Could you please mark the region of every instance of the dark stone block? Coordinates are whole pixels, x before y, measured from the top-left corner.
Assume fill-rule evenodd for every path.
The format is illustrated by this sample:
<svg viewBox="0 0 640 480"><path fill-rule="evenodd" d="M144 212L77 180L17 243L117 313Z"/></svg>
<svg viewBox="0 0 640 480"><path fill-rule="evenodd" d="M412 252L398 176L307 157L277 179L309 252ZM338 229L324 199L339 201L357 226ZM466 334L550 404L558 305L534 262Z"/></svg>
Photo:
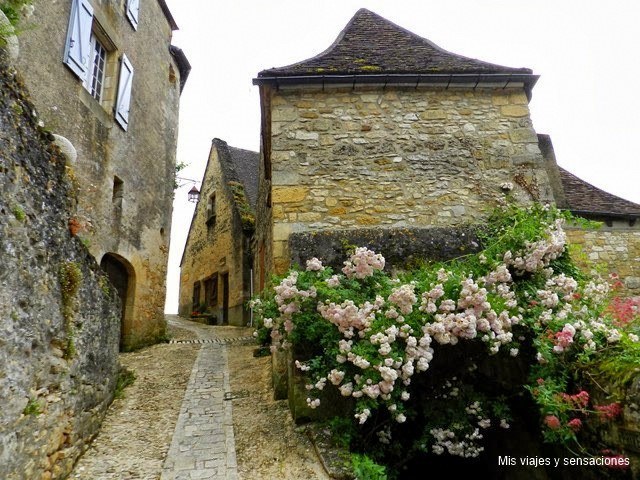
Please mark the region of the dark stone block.
<svg viewBox="0 0 640 480"><path fill-rule="evenodd" d="M473 227L460 227L452 228L435 227L431 228L366 228L360 229L297 233L292 234L289 239L289 245L292 265L304 266L307 260L316 256L326 265L339 270L347 257L347 252L352 246L360 247L364 246L384 256L387 262L387 267L406 268L425 260L430 261L445 261L479 250L479 242Z"/></svg>

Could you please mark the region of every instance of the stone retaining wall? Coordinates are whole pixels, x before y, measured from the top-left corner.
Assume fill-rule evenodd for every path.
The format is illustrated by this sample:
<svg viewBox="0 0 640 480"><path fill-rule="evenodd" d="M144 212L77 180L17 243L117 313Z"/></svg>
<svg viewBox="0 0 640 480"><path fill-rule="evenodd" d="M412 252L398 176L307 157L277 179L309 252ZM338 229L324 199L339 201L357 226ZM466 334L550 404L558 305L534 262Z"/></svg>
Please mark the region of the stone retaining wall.
<svg viewBox="0 0 640 480"><path fill-rule="evenodd" d="M97 432L114 392L118 371L118 346L120 331L120 303L113 288L79 238L71 235L68 221L74 214L75 202L70 180L65 176L65 158L51 142L52 136L38 127L33 105L27 100L19 80L0 61L0 218L0 478L7 480L64 478L88 443ZM65 290L61 284L61 274L70 279Z"/></svg>

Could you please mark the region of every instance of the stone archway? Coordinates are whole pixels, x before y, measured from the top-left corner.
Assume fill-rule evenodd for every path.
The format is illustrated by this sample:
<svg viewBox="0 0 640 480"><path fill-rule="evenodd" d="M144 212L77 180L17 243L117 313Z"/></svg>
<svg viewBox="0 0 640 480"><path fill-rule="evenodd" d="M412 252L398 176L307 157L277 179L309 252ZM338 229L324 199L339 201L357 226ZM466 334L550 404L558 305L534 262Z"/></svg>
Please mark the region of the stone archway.
<svg viewBox="0 0 640 480"><path fill-rule="evenodd" d="M127 344L127 339L131 336L133 323L133 307L135 287L135 273L133 268L129 262L121 256L114 253L106 253L102 258L100 265L107 275L115 288L121 300L122 306L121 321L120 350Z"/></svg>

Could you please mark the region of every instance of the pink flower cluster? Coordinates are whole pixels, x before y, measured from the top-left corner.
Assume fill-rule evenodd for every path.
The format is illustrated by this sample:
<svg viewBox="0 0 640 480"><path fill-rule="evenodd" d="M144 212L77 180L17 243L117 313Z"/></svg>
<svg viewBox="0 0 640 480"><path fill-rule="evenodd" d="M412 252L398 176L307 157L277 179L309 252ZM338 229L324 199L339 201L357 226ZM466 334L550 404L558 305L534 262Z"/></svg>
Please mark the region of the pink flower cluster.
<svg viewBox="0 0 640 480"><path fill-rule="evenodd" d="M349 278L354 278L362 279L373 275L375 270L383 270L385 265L385 260L383 256L372 251L363 246L355 249L355 253L351 255L350 259L344 262L343 273Z"/></svg>
<svg viewBox="0 0 640 480"><path fill-rule="evenodd" d="M347 338L352 338L356 332L362 337L364 337L364 330L370 326L375 317L375 313L379 310L384 302L383 298L378 296L375 303L366 302L361 306L357 306L353 301L348 300L339 305L332 302L328 304L318 304L317 309L320 314L327 320L337 326L339 331Z"/></svg>
<svg viewBox="0 0 640 480"><path fill-rule="evenodd" d="M488 298L488 290L482 284L491 289L492 292L505 299L508 309L516 306L515 296L508 286L511 276L502 264L486 277L479 279L477 283L473 278L462 279L458 302L448 299L440 300L445 294L442 284L436 284L428 291L422 294L422 301L419 310L429 314L434 314L432 322L426 324L423 328L424 332L430 335L440 344L457 344L460 339L475 339L480 333L482 340L490 344L490 351L495 354L502 345L510 343L513 339L510 326L519 322L521 317L511 315L508 310L503 310L499 314L493 310Z"/></svg>
<svg viewBox="0 0 640 480"><path fill-rule="evenodd" d="M311 258L313 259L307 260L306 265L306 270L309 271L320 271L324 270L324 267L319 259L315 257Z"/></svg>
<svg viewBox="0 0 640 480"><path fill-rule="evenodd" d="M606 405L598 405L594 406L595 410L596 410L601 418L609 420L616 418L622 414L622 408L619 402L614 402Z"/></svg>
<svg viewBox="0 0 640 480"><path fill-rule="evenodd" d="M512 266L521 274L525 272L535 272L547 267L552 260L556 259L564 252L566 243L566 234L563 229L564 219L557 219L546 231L547 238L534 242L527 242L525 245L525 251L514 255L511 251L507 251L504 255L504 263L508 266Z"/></svg>
<svg viewBox="0 0 640 480"><path fill-rule="evenodd" d="M565 351L573 342L576 331L572 324L567 323L560 332L556 332L554 336L555 337L553 350L557 353L561 353Z"/></svg>
<svg viewBox="0 0 640 480"><path fill-rule="evenodd" d="M401 313L405 315L410 314L413 310L413 305L417 302L417 298L415 294L415 285L411 284L405 284L400 287L393 289L391 294L389 295L388 300L399 307Z"/></svg>

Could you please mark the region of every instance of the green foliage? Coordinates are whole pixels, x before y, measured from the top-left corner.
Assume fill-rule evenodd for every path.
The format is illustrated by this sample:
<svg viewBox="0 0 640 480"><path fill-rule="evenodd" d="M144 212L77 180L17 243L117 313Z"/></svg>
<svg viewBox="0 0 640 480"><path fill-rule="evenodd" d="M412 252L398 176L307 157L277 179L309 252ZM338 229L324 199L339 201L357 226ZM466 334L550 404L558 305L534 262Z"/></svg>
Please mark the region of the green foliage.
<svg viewBox="0 0 640 480"><path fill-rule="evenodd" d="M28 10L32 10L32 0L0 0L0 9L5 15L9 21L10 26L0 27L0 48L4 45L8 36L20 33L17 28L22 21L24 17L31 14Z"/></svg>
<svg viewBox="0 0 640 480"><path fill-rule="evenodd" d="M120 399L125 398L124 389L130 385L135 381L136 377L134 372L125 368L124 368L119 371L116 387L114 394L114 398Z"/></svg>
<svg viewBox="0 0 640 480"><path fill-rule="evenodd" d="M83 277L82 271L79 264L75 262L68 261L61 264L59 272L59 281L62 299L61 306L67 338L65 353L65 358L69 359L74 357L76 353L75 338L75 331L73 327L73 320L76 297L80 287Z"/></svg>
<svg viewBox="0 0 640 480"><path fill-rule="evenodd" d="M98 282L100 288L102 292L105 296L110 296L111 292L111 288L109 279L105 276L107 275L103 275L99 277Z"/></svg>
<svg viewBox="0 0 640 480"><path fill-rule="evenodd" d="M70 324L67 328L67 339L64 354L64 358L68 360L73 358L77 354L75 343L75 330Z"/></svg>
<svg viewBox="0 0 640 480"><path fill-rule="evenodd" d="M400 464L418 452L475 457L481 453L479 429L508 430L514 406L527 402L539 407L541 432L546 440L567 445L576 443L582 422L605 416L612 419L617 407L596 405L587 392L596 378L615 375L621 388L640 371L639 323L615 321L607 307L610 296L606 282L586 275L577 268L565 245L564 222L586 225L566 212L538 204L525 208L509 205L496 211L477 233L483 250L445 262L426 262L393 278L378 266L360 277L346 269L343 276L313 259L305 270L293 269L252 302L261 343L290 349L308 380L309 407L317 406L322 388L337 388L355 405L355 416L330 422L336 442L390 465ZM520 376L508 381L485 372L503 372L514 361ZM357 249L349 261L361 266L368 257ZM418 370L417 356L429 363ZM447 450L451 443L460 447L454 452ZM464 333L469 324L475 325L470 333ZM486 368L479 376L478 364ZM368 462L359 457L359 466ZM617 310L628 312L624 304Z"/></svg>
<svg viewBox="0 0 640 480"><path fill-rule="evenodd" d="M184 162L177 162L175 166L174 179L174 190L175 190L180 187L177 177L180 172L189 165L188 163Z"/></svg>
<svg viewBox="0 0 640 480"><path fill-rule="evenodd" d="M352 466L356 480L387 480L387 475L386 468L382 465L378 464L366 455L353 454L351 458Z"/></svg>
<svg viewBox="0 0 640 480"><path fill-rule="evenodd" d="M83 277L82 271L78 263L69 261L62 264L59 271L59 281L62 297L62 310L64 318L68 323L72 318L75 298L80 287Z"/></svg>
<svg viewBox="0 0 640 480"><path fill-rule="evenodd" d="M22 222L26 219L26 215L23 209L20 205L14 205L12 209L12 212L14 216L18 221Z"/></svg>
<svg viewBox="0 0 640 480"><path fill-rule="evenodd" d="M28 402L23 411L24 416L25 415L35 415L33 416L40 415L42 412L42 408L39 401L36 399L31 398Z"/></svg>

